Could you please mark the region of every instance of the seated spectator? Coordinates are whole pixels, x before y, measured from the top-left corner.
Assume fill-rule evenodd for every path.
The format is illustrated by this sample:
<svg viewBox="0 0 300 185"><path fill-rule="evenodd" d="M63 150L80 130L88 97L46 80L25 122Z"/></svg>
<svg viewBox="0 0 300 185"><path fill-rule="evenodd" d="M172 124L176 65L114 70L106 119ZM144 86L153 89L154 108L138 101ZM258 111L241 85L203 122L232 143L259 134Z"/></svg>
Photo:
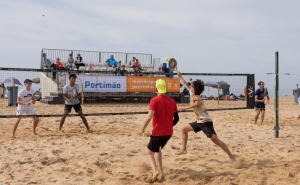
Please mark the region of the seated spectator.
<svg viewBox="0 0 300 185"><path fill-rule="evenodd" d="M57 56L55 64L53 64L55 63L51 64L52 69L56 70L59 69L64 70L65 69L63 65L60 61L60 58L58 57ZM55 80L56 78L56 73L54 70L52 73L52 79Z"/></svg>
<svg viewBox="0 0 300 185"><path fill-rule="evenodd" d="M132 66L134 65L136 61L136 57L132 57L134 58L130 61L129 65Z"/></svg>
<svg viewBox="0 0 300 185"><path fill-rule="evenodd" d="M93 71L94 69L93 70L93 65L91 64L89 64L86 70L89 71Z"/></svg>
<svg viewBox="0 0 300 185"><path fill-rule="evenodd" d="M138 66L139 65L135 62L134 61L133 65L132 65L129 67L135 69L137 65Z"/></svg>
<svg viewBox="0 0 300 185"><path fill-rule="evenodd" d="M108 65L110 67L114 66L112 65L117 66L117 63L115 59L114 60L114 55L111 55L110 58L105 61Z"/></svg>
<svg viewBox="0 0 300 185"><path fill-rule="evenodd" d="M142 76L142 74L138 74L140 75L137 74L141 72L140 68L136 65L134 69L135 75L136 76Z"/></svg>
<svg viewBox="0 0 300 185"><path fill-rule="evenodd" d="M122 76L121 72L121 68L119 64L115 69L116 71L116 76Z"/></svg>
<svg viewBox="0 0 300 185"><path fill-rule="evenodd" d="M142 67L141 64L140 64L138 59L136 59L136 64L138 67L140 71L142 71Z"/></svg>
<svg viewBox="0 0 300 185"><path fill-rule="evenodd" d="M80 54L81 53L78 53L76 58L75 59L75 66L77 67L77 71L78 70L80 66L85 66L85 63L84 65L83 60Z"/></svg>
<svg viewBox="0 0 300 185"><path fill-rule="evenodd" d="M56 68L62 70L64 70L65 69L63 65L60 61L60 59L58 56L56 59Z"/></svg>
<svg viewBox="0 0 300 185"><path fill-rule="evenodd" d="M67 69L73 69L74 63L74 59L72 53L70 53L69 56L68 61L65 67Z"/></svg>
<svg viewBox="0 0 300 185"><path fill-rule="evenodd" d="M120 72L122 76L127 76L127 70L125 69L125 65L122 65L121 67L121 71Z"/></svg>

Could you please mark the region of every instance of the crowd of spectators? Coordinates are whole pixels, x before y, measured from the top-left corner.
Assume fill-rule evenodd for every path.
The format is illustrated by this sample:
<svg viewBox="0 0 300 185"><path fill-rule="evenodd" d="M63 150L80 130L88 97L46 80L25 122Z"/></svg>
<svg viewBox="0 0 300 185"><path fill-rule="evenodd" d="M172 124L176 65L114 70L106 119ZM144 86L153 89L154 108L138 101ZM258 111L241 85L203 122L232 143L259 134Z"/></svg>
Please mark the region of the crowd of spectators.
<svg viewBox="0 0 300 185"><path fill-rule="evenodd" d="M108 71L115 71L117 76L126 76L128 72L135 72L134 74L137 76L141 75L144 71L141 64L137 58L133 57L130 61L128 66L124 65L121 61L117 62L113 55L110 55L110 58L109 58L105 61L104 66L106 66L106 68L111 69ZM57 57L55 62L51 64L52 69L65 70L79 70L82 65L86 71L93 71L98 69L100 68L95 68L95 64L85 64L83 60L83 58L80 53L78 53L76 58L73 58L73 54L71 53L70 53L67 61L64 63L61 62L59 57ZM53 79L55 80L56 78L56 72L52 72ZM131 67L133 71L129 70Z"/></svg>

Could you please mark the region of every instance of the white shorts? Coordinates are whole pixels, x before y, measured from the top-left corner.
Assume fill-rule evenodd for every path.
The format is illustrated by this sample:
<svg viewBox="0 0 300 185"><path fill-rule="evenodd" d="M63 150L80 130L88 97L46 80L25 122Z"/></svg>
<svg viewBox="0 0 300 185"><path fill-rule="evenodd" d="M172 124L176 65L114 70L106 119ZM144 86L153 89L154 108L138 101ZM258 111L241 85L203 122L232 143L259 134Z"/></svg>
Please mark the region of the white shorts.
<svg viewBox="0 0 300 185"><path fill-rule="evenodd" d="M19 106L18 106L17 110L17 114L15 115L23 115L23 113L26 113L28 115L36 115L36 113L32 107L33 106L21 106L23 107Z"/></svg>

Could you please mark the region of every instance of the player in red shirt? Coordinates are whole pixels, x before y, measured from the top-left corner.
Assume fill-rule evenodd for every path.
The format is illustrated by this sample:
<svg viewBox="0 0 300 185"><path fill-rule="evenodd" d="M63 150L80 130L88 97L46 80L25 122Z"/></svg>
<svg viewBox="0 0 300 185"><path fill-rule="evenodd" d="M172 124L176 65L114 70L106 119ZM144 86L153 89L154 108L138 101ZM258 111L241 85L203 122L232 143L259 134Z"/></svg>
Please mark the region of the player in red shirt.
<svg viewBox="0 0 300 185"><path fill-rule="evenodd" d="M166 83L163 79L156 80L156 86L158 93L157 97L152 98L150 102L149 111L147 117L144 122L142 129L137 132L137 135L141 136L152 119L152 132L149 143L147 148L149 149L147 154L150 165L153 171L151 182L155 182L158 177L162 178L163 174L162 163L162 154L161 150L166 144L171 137L173 133L173 126L176 125L179 120L178 112L176 102L171 98L165 95L166 91ZM156 162L154 156L155 153L157 153L156 158L158 162L158 169L157 171Z"/></svg>

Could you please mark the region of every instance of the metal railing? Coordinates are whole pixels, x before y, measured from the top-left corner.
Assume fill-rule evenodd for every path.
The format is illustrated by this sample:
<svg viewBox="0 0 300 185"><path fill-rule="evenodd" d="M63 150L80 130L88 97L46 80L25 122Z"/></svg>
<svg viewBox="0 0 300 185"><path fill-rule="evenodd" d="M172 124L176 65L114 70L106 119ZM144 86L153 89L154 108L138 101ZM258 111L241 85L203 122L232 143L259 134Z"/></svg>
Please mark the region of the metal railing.
<svg viewBox="0 0 300 185"><path fill-rule="evenodd" d="M58 49L42 49L41 54L41 64L40 68L43 69L43 66L47 63L47 59L52 63L54 62L57 57L59 57L61 61L66 62L68 61L69 54L73 54L73 58L76 58L77 54L80 53L84 63L88 64L92 63L93 64L101 63L103 64L112 55L114 55L114 57L117 62L121 61L121 64L129 64L133 57L138 58L139 62L141 65L145 64L147 65L152 64L152 54L135 53L113 52L90 51L79 50L59 49Z"/></svg>

